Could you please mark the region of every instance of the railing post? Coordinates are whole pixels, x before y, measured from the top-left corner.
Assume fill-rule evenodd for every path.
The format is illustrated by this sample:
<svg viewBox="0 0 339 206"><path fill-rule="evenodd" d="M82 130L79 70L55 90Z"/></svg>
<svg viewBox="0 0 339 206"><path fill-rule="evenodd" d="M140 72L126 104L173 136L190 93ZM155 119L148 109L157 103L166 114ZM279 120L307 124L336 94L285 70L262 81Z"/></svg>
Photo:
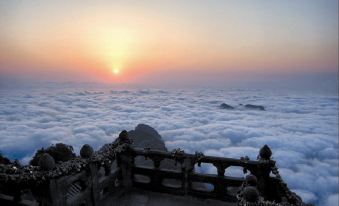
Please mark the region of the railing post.
<svg viewBox="0 0 339 206"><path fill-rule="evenodd" d="M98 166L94 163L90 163L89 166L89 170L91 178L91 185L92 183L91 190L91 195L92 203L94 206L98 204L100 192L98 184Z"/></svg>
<svg viewBox="0 0 339 206"><path fill-rule="evenodd" d="M88 168L87 173L89 179L90 177L90 184L89 186L91 198L90 196L89 200L91 201L90 204L94 206L98 204L97 203L99 199L99 194L100 192L98 188L98 167L96 163L91 162L88 164ZM92 147L90 145L86 144L84 145L83 145L80 151L80 154L81 158L87 159L92 157L94 153L94 151Z"/></svg>
<svg viewBox="0 0 339 206"><path fill-rule="evenodd" d="M66 196L65 198L64 192L61 192L59 187L58 180L56 179L50 179L49 182L49 191L51 198L51 204L48 200L48 198L43 199L43 201L42 205L50 205L57 206L66 205Z"/></svg>
<svg viewBox="0 0 339 206"><path fill-rule="evenodd" d="M223 198L227 193L227 185L223 184L223 182L221 181L219 181L214 184L214 192L216 193L217 197ZM213 165L217 168L218 178L224 178L225 170L228 166L227 164L221 163L213 163Z"/></svg>
<svg viewBox="0 0 339 206"><path fill-rule="evenodd" d="M126 152L119 154L120 165L119 165L121 169L122 179L122 185L127 189L131 188L133 184L132 178L132 170L134 163L133 156L129 154Z"/></svg>
<svg viewBox="0 0 339 206"><path fill-rule="evenodd" d="M134 160L133 151L131 147L132 140L128 138L128 132L124 129L119 135L119 136L117 140L118 145L115 150L118 153L117 160L118 165L121 169L122 180L122 184L127 190L132 187L133 184L132 169L134 165Z"/></svg>
<svg viewBox="0 0 339 206"><path fill-rule="evenodd" d="M275 161L271 160L272 152L270 148L266 145L265 145L259 150L258 161L259 161L258 166L257 174L256 175L258 179L258 188L261 192L264 197L272 197L272 182L270 176L271 170L272 172L272 168L275 164Z"/></svg>
<svg viewBox="0 0 339 206"><path fill-rule="evenodd" d="M55 178L50 178L43 184L39 185L36 189L32 191L35 198L39 203L41 205L64 205L66 204L66 200L64 196L60 191L57 179ZM46 171L52 171L55 167L55 162L54 158L47 153L45 153L40 157L39 162L40 169Z"/></svg>
<svg viewBox="0 0 339 206"><path fill-rule="evenodd" d="M161 162L163 159L162 157L154 156L153 156L149 158L153 161L154 169L154 173L151 177L151 184L153 188L158 188L161 183L161 179L160 177L159 170Z"/></svg>
<svg viewBox="0 0 339 206"><path fill-rule="evenodd" d="M188 193L192 188L192 181L190 177L192 174L194 170L194 168L195 160L191 158L186 157L184 160L184 168L183 166L182 171L184 174L183 181L182 185L183 189L185 195L189 194Z"/></svg>

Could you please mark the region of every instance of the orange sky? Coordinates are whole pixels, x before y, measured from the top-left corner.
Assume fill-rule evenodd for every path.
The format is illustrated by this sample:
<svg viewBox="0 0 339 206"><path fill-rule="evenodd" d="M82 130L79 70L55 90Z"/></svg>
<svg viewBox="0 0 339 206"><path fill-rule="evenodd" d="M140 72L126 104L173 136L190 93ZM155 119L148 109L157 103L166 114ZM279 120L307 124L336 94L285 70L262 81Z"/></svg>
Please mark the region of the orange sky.
<svg viewBox="0 0 339 206"><path fill-rule="evenodd" d="M308 1L304 4L294 1L278 2L280 1L253 3L246 1L240 3L236 1L213 1L209 3L205 1L182 1L174 3L173 1L150 1L143 3L136 1L97 2L83 1L75 1L71 3L56 1L42 1L26 2L15 1L0 4L0 25L2 29L0 33L0 62L2 71L9 70L13 73L46 76L54 76L57 72L62 80L74 79L86 81L121 82L136 82L144 76L170 71L179 75L182 71L187 72L207 73L235 71L246 72L295 72L336 71L338 64L337 56L338 52L338 26L336 1ZM114 74L113 70L119 70L118 74Z"/></svg>

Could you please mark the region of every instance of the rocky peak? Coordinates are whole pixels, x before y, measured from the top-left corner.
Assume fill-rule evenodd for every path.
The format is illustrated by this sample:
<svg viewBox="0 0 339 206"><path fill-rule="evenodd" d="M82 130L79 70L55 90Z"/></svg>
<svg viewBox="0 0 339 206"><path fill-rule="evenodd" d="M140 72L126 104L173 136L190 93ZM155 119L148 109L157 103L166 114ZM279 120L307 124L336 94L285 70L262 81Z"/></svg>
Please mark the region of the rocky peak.
<svg viewBox="0 0 339 206"><path fill-rule="evenodd" d="M155 149L167 151L165 144L160 135L156 130L148 125L144 124L139 124L135 129L128 132L128 134L129 138L133 140L133 146L138 147Z"/></svg>

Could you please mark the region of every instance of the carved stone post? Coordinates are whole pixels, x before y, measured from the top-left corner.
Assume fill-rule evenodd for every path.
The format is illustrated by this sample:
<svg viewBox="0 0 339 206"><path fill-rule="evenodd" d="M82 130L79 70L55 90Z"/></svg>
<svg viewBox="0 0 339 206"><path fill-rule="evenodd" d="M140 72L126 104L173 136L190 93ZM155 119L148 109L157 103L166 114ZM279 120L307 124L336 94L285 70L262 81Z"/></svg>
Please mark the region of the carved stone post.
<svg viewBox="0 0 339 206"><path fill-rule="evenodd" d="M161 183L160 172L159 174L159 169L161 162L164 159L161 157L157 156L153 156L149 158L153 161L154 168L154 172L152 176L151 177L151 184L153 188L158 188Z"/></svg>
<svg viewBox="0 0 339 206"><path fill-rule="evenodd" d="M117 162L119 167L121 168L122 184L126 189L131 188L133 184L132 170L134 163L134 158L132 149L130 146L132 142L129 138L128 136L128 132L125 130L120 133L118 138L117 141L118 146L114 149L117 153Z"/></svg>
<svg viewBox="0 0 339 206"><path fill-rule="evenodd" d="M272 184L272 181L270 177L270 174L272 170L272 166L276 164L275 163L271 158L272 152L270 148L266 145L265 145L260 149L259 153L258 158L259 161L257 173L256 175L258 179L258 188L264 198L270 200L273 198L271 197L276 195L270 193L272 193L272 191L275 191L274 184Z"/></svg>
<svg viewBox="0 0 339 206"><path fill-rule="evenodd" d="M66 191L61 191L60 188L63 188L63 185L59 185L59 181L56 179L51 179L49 185L49 189L51 197L52 202L52 206L53 205L57 206L66 205L66 199L65 195ZM46 205L48 205L47 203Z"/></svg>
<svg viewBox="0 0 339 206"><path fill-rule="evenodd" d="M219 181L214 184L214 191L218 197L222 198L223 197L227 194L227 185L223 184L223 182ZM228 165L220 163L213 163L213 165L217 168L218 176L220 179L224 178L225 170L228 166Z"/></svg>
<svg viewBox="0 0 339 206"><path fill-rule="evenodd" d="M65 204L65 198L63 198L63 196L59 194L57 189L58 187L57 181L54 179L48 179L45 183L41 184L33 190L32 191L33 195L35 198L39 203L39 205L60 205ZM40 169L46 171L53 170L55 167L55 162L54 158L47 153L45 153L40 157L39 162Z"/></svg>
<svg viewBox="0 0 339 206"><path fill-rule="evenodd" d="M89 163L88 166L88 170L87 170L90 180L91 188L90 186L91 193L91 197L89 198L91 201L91 205L95 206L96 205L98 204L100 191L99 192L98 183L98 166L94 163ZM87 159L93 156L94 152L93 148L90 145L86 144L84 145L83 145L80 151L80 154L81 158Z"/></svg>
<svg viewBox="0 0 339 206"><path fill-rule="evenodd" d="M185 196L192 188L192 182L191 178L190 178L194 170L195 160L196 159L189 158L185 158L183 162L184 167L182 169L183 174L184 172L184 176L182 181L182 185L184 192Z"/></svg>
<svg viewBox="0 0 339 206"><path fill-rule="evenodd" d="M91 178L91 183L92 185L91 190L91 194L92 204L94 205L98 205L99 200L100 196L99 182L98 177L98 166L95 164L89 164L89 170Z"/></svg>
<svg viewBox="0 0 339 206"><path fill-rule="evenodd" d="M129 153L125 152L119 155L120 163L121 172L122 176L122 185L126 188L131 188L133 184L132 178L132 170L134 162L133 160L133 156L128 154Z"/></svg>

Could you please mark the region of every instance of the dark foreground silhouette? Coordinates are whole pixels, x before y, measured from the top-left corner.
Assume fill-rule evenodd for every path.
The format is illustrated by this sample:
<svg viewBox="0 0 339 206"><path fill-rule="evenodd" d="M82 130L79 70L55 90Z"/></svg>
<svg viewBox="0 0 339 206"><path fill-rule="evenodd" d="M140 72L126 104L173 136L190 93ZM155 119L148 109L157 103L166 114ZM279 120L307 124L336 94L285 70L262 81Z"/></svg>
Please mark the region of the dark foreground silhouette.
<svg viewBox="0 0 339 206"><path fill-rule="evenodd" d="M21 166L1 156L0 173L0 205L115 205L155 205L154 201L160 201L156 204L169 205L248 205L286 205L305 205L299 196L289 190L280 175L275 163L271 158L272 152L266 144L260 149L257 160L251 160L247 157L242 157L238 159L206 156L202 153L188 154L178 148L169 153L159 134L152 128L146 125L138 125L134 131L122 131L117 139L110 144L104 145L100 150L95 152L90 145L84 145L80 151L80 156L75 155L71 146L60 143L47 148L38 150L28 166ZM209 164L217 168L217 174L205 174L195 172L194 168L203 164ZM247 177L243 178L226 176L227 169L234 166L242 168ZM139 197L147 197L149 201L141 201ZM173 199L173 195L179 197Z"/></svg>

